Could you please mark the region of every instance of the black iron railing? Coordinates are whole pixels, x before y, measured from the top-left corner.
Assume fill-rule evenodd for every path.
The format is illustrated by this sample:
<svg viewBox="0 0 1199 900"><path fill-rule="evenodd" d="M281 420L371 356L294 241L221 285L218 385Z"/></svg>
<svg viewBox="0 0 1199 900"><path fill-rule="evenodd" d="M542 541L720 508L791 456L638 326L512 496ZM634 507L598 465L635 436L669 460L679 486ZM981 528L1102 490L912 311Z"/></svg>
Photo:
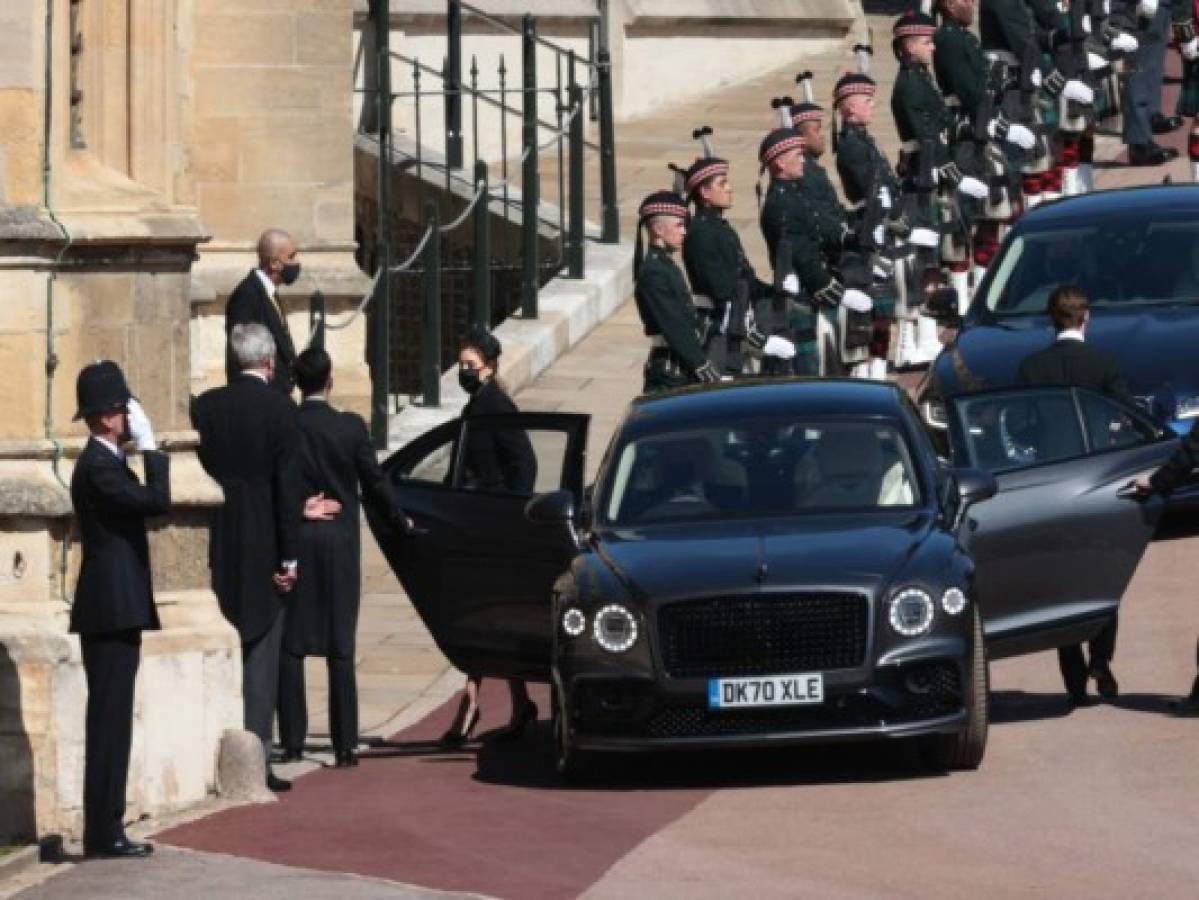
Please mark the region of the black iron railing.
<svg viewBox="0 0 1199 900"><path fill-rule="evenodd" d="M369 358L372 372L372 431L377 442L384 443L392 392L412 388L414 374L423 404L438 405L440 374L446 351L472 322L490 326L513 310L510 297L497 298L497 285L517 290L520 316L536 318L538 287L558 273L581 279L586 270L586 173L589 161L597 166L600 190L599 241L615 244L618 238L610 56L607 48L606 0L597 2L597 14L586 23L588 46L585 55L541 37L534 17L523 15L518 24L458 0L447 0L447 51L438 68L391 49L388 0L372 0L360 53L364 101L361 131L378 140L378 184L372 225L359 230L376 277L370 308ZM464 24L472 20L521 37L521 80L515 84L501 54L493 77L484 77L475 54L464 74ZM412 173L421 211L415 234L400 233L393 203L393 177L396 171ZM498 112L498 180L492 181L480 141L480 109ZM414 340L411 318L392 315L395 300L412 306L407 286L419 277L420 315L419 342ZM397 147L392 119L396 104L408 105L412 139ZM553 215L541 203L547 168L554 169L549 183L559 202ZM442 102L445 120L434 127L422 108L428 102ZM551 53L552 72L538 74L538 49ZM548 118L539 113L539 100L553 98L553 113ZM468 114L472 126L469 164L463 125ZM469 302L447 304L446 297L469 292ZM413 367L407 345L419 346L419 364ZM596 122L596 141L586 140L587 121ZM509 124L520 118L519 137L509 133ZM519 173L519 192L510 182ZM474 226L457 232L470 218ZM313 317L324 328L323 313ZM410 257L397 266L395 256ZM395 359L409 361L397 369Z"/></svg>

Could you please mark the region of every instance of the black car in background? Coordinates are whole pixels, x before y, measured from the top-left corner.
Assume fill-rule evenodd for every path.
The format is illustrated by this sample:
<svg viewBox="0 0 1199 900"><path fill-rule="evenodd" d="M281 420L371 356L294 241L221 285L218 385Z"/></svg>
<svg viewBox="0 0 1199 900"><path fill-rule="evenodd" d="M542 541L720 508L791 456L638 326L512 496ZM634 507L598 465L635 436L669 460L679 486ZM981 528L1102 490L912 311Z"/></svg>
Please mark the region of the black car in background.
<svg viewBox="0 0 1199 900"><path fill-rule="evenodd" d="M927 391L920 398L922 410L932 424L944 427L943 399L960 393L1012 384L1020 361L1053 341L1053 330L1046 313L1048 295L1058 285L1076 284L1088 293L1092 310L1086 341L1114 355L1133 394L1156 421L1180 433L1188 431L1199 412L1199 208L1199 184L1143 187L1097 192L1040 205L1019 218L973 297L955 342L934 360Z"/></svg>
<svg viewBox="0 0 1199 900"><path fill-rule="evenodd" d="M976 768L988 738L988 657L1033 652L1089 638L1115 610L1153 530L1161 502L1135 503L1119 491L1133 475L1158 465L1177 443L1141 412L1077 388L1012 388L950 399L945 408L953 463L938 458L916 408L895 385L860 381L773 380L675 392L633 401L609 448L592 491L583 487L586 416L534 413L447 422L393 455L385 464L403 505L425 534L401 538L374 509L367 511L378 541L437 645L465 673L551 682L557 765L569 777L591 752L794 744L875 738L915 737L937 768ZM539 458L536 497L467 489L460 450L467 429L525 429Z"/></svg>

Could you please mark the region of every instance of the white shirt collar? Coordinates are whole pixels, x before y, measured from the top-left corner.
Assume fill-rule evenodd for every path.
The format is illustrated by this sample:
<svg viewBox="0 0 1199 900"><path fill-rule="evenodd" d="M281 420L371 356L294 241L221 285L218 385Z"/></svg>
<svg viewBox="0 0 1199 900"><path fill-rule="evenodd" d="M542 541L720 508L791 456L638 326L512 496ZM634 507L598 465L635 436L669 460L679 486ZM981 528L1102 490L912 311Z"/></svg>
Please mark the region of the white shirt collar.
<svg viewBox="0 0 1199 900"><path fill-rule="evenodd" d="M116 444L104 437L97 435L92 435L93 438L103 445L124 464L126 457L124 451Z"/></svg>
<svg viewBox="0 0 1199 900"><path fill-rule="evenodd" d="M242 374L257 378L263 382L269 384L269 379L265 373L255 370L243 370Z"/></svg>
<svg viewBox="0 0 1199 900"><path fill-rule="evenodd" d="M1065 329L1057 333L1056 341L1070 340L1085 341L1084 332L1080 329Z"/></svg>
<svg viewBox="0 0 1199 900"><path fill-rule="evenodd" d="M256 268L254 271L265 288L269 298L274 299L277 292L277 287L265 273L260 268Z"/></svg>

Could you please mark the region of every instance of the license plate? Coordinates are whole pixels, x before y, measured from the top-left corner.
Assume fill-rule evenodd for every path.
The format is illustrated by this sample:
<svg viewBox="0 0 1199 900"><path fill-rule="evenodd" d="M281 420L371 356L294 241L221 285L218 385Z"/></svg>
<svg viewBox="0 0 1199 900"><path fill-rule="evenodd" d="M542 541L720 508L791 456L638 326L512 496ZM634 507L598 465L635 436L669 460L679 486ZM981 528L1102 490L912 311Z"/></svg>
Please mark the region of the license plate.
<svg viewBox="0 0 1199 900"><path fill-rule="evenodd" d="M715 709L813 704L823 702L823 680L821 672L745 678L709 679L708 708Z"/></svg>

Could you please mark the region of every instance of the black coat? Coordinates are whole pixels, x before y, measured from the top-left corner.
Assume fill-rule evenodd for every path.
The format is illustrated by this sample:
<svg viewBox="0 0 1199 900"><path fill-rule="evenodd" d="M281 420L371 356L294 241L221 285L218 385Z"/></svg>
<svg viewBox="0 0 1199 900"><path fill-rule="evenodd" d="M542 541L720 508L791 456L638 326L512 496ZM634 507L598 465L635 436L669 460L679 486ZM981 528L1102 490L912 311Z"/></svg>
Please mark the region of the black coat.
<svg viewBox="0 0 1199 900"><path fill-rule="evenodd" d="M380 467L364 420L356 414L338 411L321 400L307 400L299 407L298 422L301 435L301 470L302 496L307 497L320 493L341 503L341 514L333 521L303 521L299 530L299 581L286 609L285 644L290 654L352 656L360 601L360 519L359 490L379 506L392 511L392 519L401 533L407 530L406 518L397 504L390 484Z"/></svg>
<svg viewBox="0 0 1199 900"><path fill-rule="evenodd" d="M74 470L71 482L71 499L79 524L83 554L70 620L70 631L86 636L138 629L159 629L159 621L154 602L145 519L170 511L169 458L163 453L151 451L144 453L146 484L141 486L133 472L100 441L90 439Z"/></svg>
<svg viewBox="0 0 1199 900"><path fill-rule="evenodd" d="M1114 357L1090 346L1081 340L1067 338L1056 341L1048 347L1029 355L1019 365L1017 379L1020 384L1064 385L1080 387L1111 396L1130 404L1135 403L1128 390Z"/></svg>
<svg viewBox="0 0 1199 900"><path fill-rule="evenodd" d="M464 460L468 484L478 489L506 491L523 494L532 494L536 480L537 460L527 433L522 429L478 429L468 432L464 450ZM480 387L464 407L462 414L463 419L478 415L511 414L518 412L517 407L495 380L491 379Z"/></svg>
<svg viewBox="0 0 1199 900"><path fill-rule="evenodd" d="M296 354L287 323L270 297L265 286L255 270L251 270L228 298L225 326L227 343L226 356L226 374L229 381L240 371L233 357L228 341L232 329L235 325L252 323L265 325L271 333L276 345L275 375L271 383L273 387L289 395L294 385L292 372Z"/></svg>
<svg viewBox="0 0 1199 900"><path fill-rule="evenodd" d="M236 376L229 385L207 391L193 403L192 419L201 439L199 458L205 469L223 487L225 503L214 512L210 548L213 587L226 618L237 628L244 642L262 635L273 623L282 605L272 580L282 561L297 558L297 533L301 519L303 499L299 482L300 439L294 403L253 375Z"/></svg>

